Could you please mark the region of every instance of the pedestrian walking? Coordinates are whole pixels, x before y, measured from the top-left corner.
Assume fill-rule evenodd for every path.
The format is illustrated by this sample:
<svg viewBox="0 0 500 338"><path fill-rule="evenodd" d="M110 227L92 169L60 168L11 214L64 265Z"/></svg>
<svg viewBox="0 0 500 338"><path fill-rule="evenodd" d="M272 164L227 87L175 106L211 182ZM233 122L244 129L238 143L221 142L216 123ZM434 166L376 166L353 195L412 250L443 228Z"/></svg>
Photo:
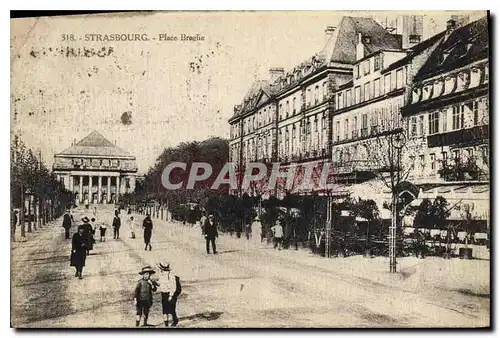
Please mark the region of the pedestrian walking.
<svg viewBox="0 0 500 338"><path fill-rule="evenodd" d="M105 242L106 240L105 235L106 237L106 233L107 227L105 223L101 223L99 228L100 232L100 240L101 242Z"/></svg>
<svg viewBox="0 0 500 338"><path fill-rule="evenodd" d="M83 235L85 236L86 240L86 245L87 255L89 255L91 250L93 250L93 239L94 241L92 234L93 229L89 219L86 216L82 218L83 225L82 223L79 227L79 229L82 228L83 230Z"/></svg>
<svg viewBox="0 0 500 338"><path fill-rule="evenodd" d="M248 221L247 223L246 221L245 228L245 233L247 240L250 240L252 237L252 225L250 221Z"/></svg>
<svg viewBox="0 0 500 338"><path fill-rule="evenodd" d="M280 250L282 249L283 235L283 228L281 224L281 221L278 219L275 224L271 229L273 233L274 243L274 249L278 248Z"/></svg>
<svg viewBox="0 0 500 338"><path fill-rule="evenodd" d="M141 317L144 316L144 326L148 326L148 322L147 324L150 309L153 303L153 294L157 289L158 284L150 279L151 275L156 272L149 266L145 266L139 273L142 277L138 282L135 289L134 294L134 303L136 307L136 327L138 327L140 323Z"/></svg>
<svg viewBox="0 0 500 338"><path fill-rule="evenodd" d="M113 239L119 239L119 230L121 226L121 220L119 216L119 211L117 210L115 210L115 214L112 225L113 229Z"/></svg>
<svg viewBox="0 0 500 338"><path fill-rule="evenodd" d="M216 225L214 219L214 215L210 214L205 222L203 230L203 233L205 237L206 243L206 250L207 254L210 254L210 242L211 242L213 254L217 254L216 245L215 239L218 238L218 233Z"/></svg>
<svg viewBox="0 0 500 338"><path fill-rule="evenodd" d="M151 241L153 225L152 221L149 214L148 212L143 222L144 235L145 249L146 251L149 245L149 251L151 251L152 250Z"/></svg>
<svg viewBox="0 0 500 338"><path fill-rule="evenodd" d="M162 299L162 310L164 321L165 326L168 326L168 316L171 315L172 317L172 326L177 326L178 322L179 322L176 311L177 300L182 290L179 277L172 274L170 264L164 265L158 262L158 266L160 270L159 286L160 288Z"/></svg>
<svg viewBox="0 0 500 338"><path fill-rule="evenodd" d="M62 227L64 228L65 232L65 239L70 239L70 229L72 225L72 219L69 210L66 210L65 215L64 213Z"/></svg>
<svg viewBox="0 0 500 338"><path fill-rule="evenodd" d="M128 219L130 234L131 232L131 238L134 239L135 239L135 226L134 217L132 216L130 216L129 221Z"/></svg>
<svg viewBox="0 0 500 338"><path fill-rule="evenodd" d="M81 226L78 229L77 233L74 234L72 240L72 249L70 259L70 266L74 266L76 270L75 277L79 277L79 279L83 279L82 274L83 268L85 264L87 253L87 248L88 238L84 235L85 228Z"/></svg>
<svg viewBox="0 0 500 338"><path fill-rule="evenodd" d="M12 215L11 220L11 237L12 241L15 241L15 233L18 221L18 210L14 210L11 215Z"/></svg>
<svg viewBox="0 0 500 338"><path fill-rule="evenodd" d="M252 223L251 227L251 231L255 234L254 238L253 236L254 242L259 243L261 242L263 237L262 234L262 226L261 221L259 216L256 216Z"/></svg>

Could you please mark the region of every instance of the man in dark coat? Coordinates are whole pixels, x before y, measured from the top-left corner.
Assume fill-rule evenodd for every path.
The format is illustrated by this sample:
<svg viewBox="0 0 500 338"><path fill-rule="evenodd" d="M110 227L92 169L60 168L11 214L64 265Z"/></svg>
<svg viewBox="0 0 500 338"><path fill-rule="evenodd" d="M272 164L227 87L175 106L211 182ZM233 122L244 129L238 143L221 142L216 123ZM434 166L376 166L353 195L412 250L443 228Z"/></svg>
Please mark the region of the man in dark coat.
<svg viewBox="0 0 500 338"><path fill-rule="evenodd" d="M209 215L209 216L206 220L204 226L203 231L206 241L206 248L207 254L210 254L210 241L212 245L213 254L217 254L215 239L218 237L218 233L216 225L214 220L214 216L213 215Z"/></svg>
<svg viewBox="0 0 500 338"><path fill-rule="evenodd" d="M74 234L72 240L72 249L70 261L70 266L74 266L76 269L75 277L79 277L79 279L83 279L82 274L83 268L85 264L87 253L87 245L88 239L84 233L84 227L79 226L77 233Z"/></svg>
<svg viewBox="0 0 500 338"><path fill-rule="evenodd" d="M135 289L134 294L134 302L136 306L136 326L139 326L142 314L144 317L144 326L148 326L147 322L149 314L149 311L153 303L153 294L157 289L158 284L150 279L150 276L156 272L149 266L145 266L139 273L143 276L138 282Z"/></svg>
<svg viewBox="0 0 500 338"><path fill-rule="evenodd" d="M158 263L161 272L160 274L159 283L162 299L162 309L164 320L165 326L168 326L168 315L171 314L173 319L172 326L176 326L179 321L177 316L176 309L177 300L182 290L180 282L180 278L171 274L171 269L170 264L165 265Z"/></svg>
<svg viewBox="0 0 500 338"><path fill-rule="evenodd" d="M70 239L70 229L72 225L72 220L69 209L68 211L67 209L66 212L63 217L63 222L62 226L65 230L65 239Z"/></svg>
<svg viewBox="0 0 500 338"><path fill-rule="evenodd" d="M114 233L114 239L119 239L119 231L121 224L121 220L119 216L119 211L117 210L115 210L115 214L112 225Z"/></svg>
<svg viewBox="0 0 500 338"><path fill-rule="evenodd" d="M153 225L152 221L149 214L147 214L146 217L143 222L144 235L145 249L146 251L149 245L149 251L151 251L152 250L151 241Z"/></svg>

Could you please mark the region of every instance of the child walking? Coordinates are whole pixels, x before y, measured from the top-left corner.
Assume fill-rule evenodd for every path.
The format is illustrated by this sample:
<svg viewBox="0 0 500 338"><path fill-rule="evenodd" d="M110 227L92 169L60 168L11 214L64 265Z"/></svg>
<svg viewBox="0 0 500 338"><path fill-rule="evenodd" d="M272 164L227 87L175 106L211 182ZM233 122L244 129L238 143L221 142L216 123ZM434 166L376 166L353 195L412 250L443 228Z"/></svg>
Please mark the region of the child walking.
<svg viewBox="0 0 500 338"><path fill-rule="evenodd" d="M101 242L105 242L106 240L106 233L107 227L105 223L101 223L99 228L100 232L100 240Z"/></svg>
<svg viewBox="0 0 500 338"><path fill-rule="evenodd" d="M150 276L156 272L149 266L145 266L139 273L142 277L138 282L135 289L134 298L134 303L136 307L136 327L140 325L141 316L144 315L144 326L148 326L147 322L149 314L150 309L153 303L153 294L157 289L158 284L149 278Z"/></svg>

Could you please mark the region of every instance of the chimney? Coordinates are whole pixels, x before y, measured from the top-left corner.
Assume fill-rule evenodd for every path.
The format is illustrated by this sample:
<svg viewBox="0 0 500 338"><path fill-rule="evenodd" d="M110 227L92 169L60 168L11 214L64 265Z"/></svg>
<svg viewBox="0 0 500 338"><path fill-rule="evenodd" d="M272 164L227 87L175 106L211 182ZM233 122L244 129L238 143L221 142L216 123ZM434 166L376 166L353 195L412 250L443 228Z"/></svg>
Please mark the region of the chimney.
<svg viewBox="0 0 500 338"><path fill-rule="evenodd" d="M327 26L325 30L325 45L333 35L336 29L336 27L332 26Z"/></svg>
<svg viewBox="0 0 500 338"><path fill-rule="evenodd" d="M356 60L359 60L363 58L364 56L364 52L363 37L361 33L358 33L358 42L356 48Z"/></svg>
<svg viewBox="0 0 500 338"><path fill-rule="evenodd" d="M284 75L284 68L278 67L274 67L269 69L269 74L271 83L275 82L280 76Z"/></svg>
<svg viewBox="0 0 500 338"><path fill-rule="evenodd" d="M397 34L401 34L402 48L407 49L411 48L423 40L423 15L403 15L400 20L401 24L401 31Z"/></svg>

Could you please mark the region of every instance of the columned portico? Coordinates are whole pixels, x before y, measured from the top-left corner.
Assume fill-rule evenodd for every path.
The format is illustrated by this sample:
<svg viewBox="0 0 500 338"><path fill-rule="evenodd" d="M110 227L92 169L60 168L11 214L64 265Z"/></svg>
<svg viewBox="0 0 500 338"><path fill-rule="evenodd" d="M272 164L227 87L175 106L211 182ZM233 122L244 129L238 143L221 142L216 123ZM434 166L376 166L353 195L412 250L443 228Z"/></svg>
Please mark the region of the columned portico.
<svg viewBox="0 0 500 338"><path fill-rule="evenodd" d="M137 169L135 158L125 151L119 148L113 143L107 140L100 134L94 131L84 139L58 154L54 155L54 172L62 178L64 178L65 187L78 197L76 201L78 203L86 202L87 198L89 203L117 203L122 193L132 193L135 189L135 180ZM126 185L122 179L125 179Z"/></svg>

